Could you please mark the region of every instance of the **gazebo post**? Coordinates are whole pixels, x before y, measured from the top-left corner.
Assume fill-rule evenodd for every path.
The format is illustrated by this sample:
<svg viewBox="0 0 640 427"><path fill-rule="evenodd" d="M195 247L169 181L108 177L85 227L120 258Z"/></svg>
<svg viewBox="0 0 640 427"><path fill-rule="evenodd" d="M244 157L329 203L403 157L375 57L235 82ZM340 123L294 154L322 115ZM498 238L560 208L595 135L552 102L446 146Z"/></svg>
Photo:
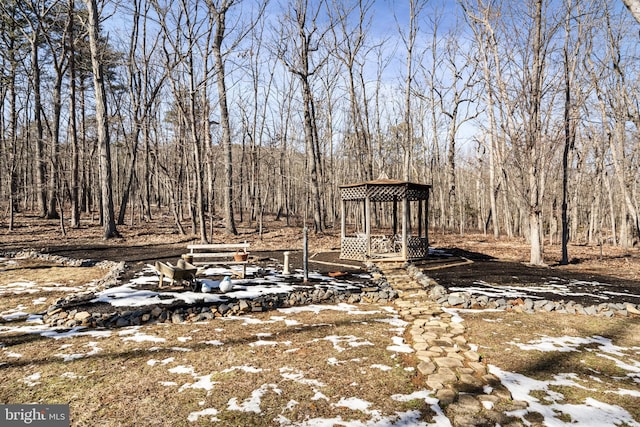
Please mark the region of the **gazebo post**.
<svg viewBox="0 0 640 427"><path fill-rule="evenodd" d="M371 255L371 202L368 194L365 199L365 223L366 253L369 258Z"/></svg>
<svg viewBox="0 0 640 427"><path fill-rule="evenodd" d="M396 236L397 235L398 223L397 213L398 203L397 196L394 195L393 199L392 216L393 235L392 238Z"/></svg>
<svg viewBox="0 0 640 427"><path fill-rule="evenodd" d="M343 241L346 236L346 202L343 197L342 199L341 197L341 242Z"/></svg>
<svg viewBox="0 0 640 427"><path fill-rule="evenodd" d="M409 202L406 193L403 197L403 207L402 230L402 250L401 254L402 258L406 261L408 252L407 248L408 246L408 233L409 211Z"/></svg>
<svg viewBox="0 0 640 427"><path fill-rule="evenodd" d="M423 206L422 201L418 200L418 216L417 220L418 224L418 237L422 238L423 236L422 232L423 226L422 216L423 214Z"/></svg>
<svg viewBox="0 0 640 427"><path fill-rule="evenodd" d="M425 206L424 226L425 228L425 243L426 247L425 248L426 254L428 254L429 243L428 234L428 227L429 225L428 210L429 194L428 191L425 200L424 199Z"/></svg>

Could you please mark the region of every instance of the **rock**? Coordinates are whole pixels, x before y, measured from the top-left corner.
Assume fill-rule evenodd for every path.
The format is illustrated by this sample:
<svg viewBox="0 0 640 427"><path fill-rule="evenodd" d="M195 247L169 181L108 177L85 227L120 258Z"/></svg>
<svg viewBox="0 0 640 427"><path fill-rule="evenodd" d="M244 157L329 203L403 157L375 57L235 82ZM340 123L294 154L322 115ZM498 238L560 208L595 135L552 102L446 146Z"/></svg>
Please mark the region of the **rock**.
<svg viewBox="0 0 640 427"><path fill-rule="evenodd" d="M533 308L534 310L538 310L543 309L541 308L549 302L550 301L542 299L544 300L536 300L533 304Z"/></svg>
<svg viewBox="0 0 640 427"><path fill-rule="evenodd" d="M55 305L48 308L47 315L52 316L53 316L61 312L63 308L57 307Z"/></svg>
<svg viewBox="0 0 640 427"><path fill-rule="evenodd" d="M174 323L183 323L184 321L184 317L181 313L175 312L177 313L173 313L171 317L171 322Z"/></svg>
<svg viewBox="0 0 640 427"><path fill-rule="evenodd" d="M500 398L498 396L485 394L481 394L476 397L482 402L491 402L493 406L494 405L500 402Z"/></svg>
<svg viewBox="0 0 640 427"><path fill-rule="evenodd" d="M593 315L597 314L597 307L592 305L584 308L584 312L588 315Z"/></svg>
<svg viewBox="0 0 640 427"><path fill-rule="evenodd" d="M461 374L458 382L455 387L461 392L477 393L482 392L484 384L480 379L472 375L468 374Z"/></svg>
<svg viewBox="0 0 640 427"><path fill-rule="evenodd" d="M435 396L439 401L441 406L444 405L448 405L455 401L456 397L457 396L455 391L450 389L446 389L444 388L437 391Z"/></svg>
<svg viewBox="0 0 640 427"><path fill-rule="evenodd" d="M447 292L445 288L444 287L440 285L436 285L430 290L429 295L430 298L436 300L446 296Z"/></svg>
<svg viewBox="0 0 640 427"><path fill-rule="evenodd" d="M428 379L426 382L427 386L433 390L439 390L444 388L444 385L440 382L439 382L434 379Z"/></svg>
<svg viewBox="0 0 640 427"><path fill-rule="evenodd" d="M452 339L448 337L442 336L441 338L434 340L431 342L433 345L441 347L441 348L453 346L454 343Z"/></svg>
<svg viewBox="0 0 640 427"><path fill-rule="evenodd" d="M243 313L249 311L250 309L250 307L247 301L243 300L240 300L238 304L238 310Z"/></svg>
<svg viewBox="0 0 640 427"><path fill-rule="evenodd" d="M426 376L434 373L436 369L436 366L430 361L421 361L418 365L417 370L422 374Z"/></svg>
<svg viewBox="0 0 640 427"><path fill-rule="evenodd" d="M468 365L478 373L482 374L486 374L487 370L487 368L485 364L481 362L469 362Z"/></svg>
<svg viewBox="0 0 640 427"><path fill-rule="evenodd" d="M527 401L525 401L513 400L509 402L507 406L509 411L514 411L526 409L529 406Z"/></svg>
<svg viewBox="0 0 640 427"><path fill-rule="evenodd" d="M455 337L454 336L453 341L462 349L460 350L464 350L468 348L467 343L467 341L465 337L461 335L459 335Z"/></svg>
<svg viewBox="0 0 640 427"><path fill-rule="evenodd" d="M416 341L414 341L413 347L416 352L422 351L426 351L429 345L424 341L420 342Z"/></svg>
<svg viewBox="0 0 640 427"><path fill-rule="evenodd" d="M481 402L472 395L468 394L458 394L458 400L449 407L452 408L454 413L476 413L482 410L482 406Z"/></svg>
<svg viewBox="0 0 640 427"><path fill-rule="evenodd" d="M640 315L640 309L638 309L638 307L633 304L629 303L627 303L625 307L626 310L629 314Z"/></svg>
<svg viewBox="0 0 640 427"><path fill-rule="evenodd" d="M510 300L508 303L508 304L514 306L523 306L524 304L524 300L523 302L522 298L517 298L513 300Z"/></svg>
<svg viewBox="0 0 640 427"><path fill-rule="evenodd" d="M74 319L81 322L86 320L90 318L91 316L91 314L90 313L86 311L81 311L83 312L78 312L74 315Z"/></svg>
<svg viewBox="0 0 640 427"><path fill-rule="evenodd" d="M129 326L129 322L126 318L122 317L118 317L115 323L115 326L118 327L124 327Z"/></svg>
<svg viewBox="0 0 640 427"><path fill-rule="evenodd" d="M454 306L462 305L466 303L469 299L469 294L468 294L461 292L457 292L449 294L447 301L449 305Z"/></svg>
<svg viewBox="0 0 640 427"><path fill-rule="evenodd" d="M530 298L525 298L524 303L524 309L527 311L529 311L533 309L534 305L534 303L532 299Z"/></svg>
<svg viewBox="0 0 640 427"><path fill-rule="evenodd" d="M492 395L496 396L502 400L512 400L512 396L510 392L505 386L501 384L496 384L498 385L493 385L493 389L491 393L491 395Z"/></svg>
<svg viewBox="0 0 640 427"><path fill-rule="evenodd" d="M476 301L478 305L482 306L486 306L487 305L489 301L489 297L485 295L484 295L477 297Z"/></svg>
<svg viewBox="0 0 640 427"><path fill-rule="evenodd" d="M70 319L65 322L64 323L65 327L72 328L79 325L80 323L80 322L74 319Z"/></svg>
<svg viewBox="0 0 640 427"><path fill-rule="evenodd" d="M206 313L202 313L198 314L194 320L197 321L203 321L210 320L214 318L214 314L210 312L204 312Z"/></svg>
<svg viewBox="0 0 640 427"><path fill-rule="evenodd" d="M447 350L449 349L445 349L446 355L447 358L456 359L457 359L462 362L464 362L465 358L464 356L456 352L452 352Z"/></svg>
<svg viewBox="0 0 640 427"><path fill-rule="evenodd" d="M464 353L465 358L472 362L476 362L480 361L480 355L476 352L472 350L470 350Z"/></svg>
<svg viewBox="0 0 640 427"><path fill-rule="evenodd" d="M484 416L480 414L466 413L459 413L454 416L452 422L454 426L459 427L472 427L483 426L496 425L488 420ZM514 427L509 425L508 427Z"/></svg>
<svg viewBox="0 0 640 427"><path fill-rule="evenodd" d="M421 350L416 352L416 357L421 360L430 360L435 357L439 357L443 354L439 352L435 352L428 350Z"/></svg>

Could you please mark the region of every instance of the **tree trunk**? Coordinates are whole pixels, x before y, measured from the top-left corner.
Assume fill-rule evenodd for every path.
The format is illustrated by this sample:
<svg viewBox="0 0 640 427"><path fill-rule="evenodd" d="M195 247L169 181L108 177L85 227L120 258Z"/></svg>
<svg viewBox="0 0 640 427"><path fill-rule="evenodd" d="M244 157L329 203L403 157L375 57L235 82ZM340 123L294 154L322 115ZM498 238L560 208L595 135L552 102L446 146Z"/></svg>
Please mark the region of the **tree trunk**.
<svg viewBox="0 0 640 427"><path fill-rule="evenodd" d="M120 237L116 227L112 191L112 182L110 148L109 129L106 93L104 85L104 78L99 46L99 19L96 0L84 0L88 11L88 26L93 76L95 92L97 135L99 150L99 162L103 225L103 235L105 239Z"/></svg>
<svg viewBox="0 0 640 427"><path fill-rule="evenodd" d="M542 154L539 145L540 143L541 127L540 123L542 90L541 85L544 71L542 37L542 0L535 0L534 28L532 52L533 56L531 80L530 107L528 128L526 137L527 141L527 154L529 165L528 169L529 215L529 224L531 245L530 252L530 264L535 265L544 264L542 242L542 222L541 209L543 186L542 188L540 176L543 172L541 168Z"/></svg>
<svg viewBox="0 0 640 427"><path fill-rule="evenodd" d="M74 13L74 0L69 0L68 8L70 16L68 22L68 27L69 49L70 53L69 60L69 70L70 74L69 78L70 100L69 108L70 120L70 134L72 150L71 169L71 227L76 228L80 227L80 213L79 190L79 149L77 129L76 111L77 107L76 102L76 85L75 48L74 21L73 17Z"/></svg>
<svg viewBox="0 0 640 427"><path fill-rule="evenodd" d="M569 73L568 35L566 35L564 51L565 91L564 120L564 145L562 161L562 193L561 216L562 233L561 240L561 256L560 265L567 265L569 262L568 250L569 234L569 226L567 208L567 202L569 165L568 163L570 150L573 148L574 135L571 119L571 81Z"/></svg>
<svg viewBox="0 0 640 427"><path fill-rule="evenodd" d="M224 155L224 193L223 193L225 224L225 230L227 234L236 235L237 231L235 223L233 205L234 198L233 177L233 158L232 151L231 130L227 99L227 95L225 79L225 68L221 50L223 41L226 34L226 12L230 4L225 0L221 6L217 9L212 5L208 6L215 15L217 25L212 47L217 80L218 98L219 103L220 123L222 134L222 138L221 142Z"/></svg>
<svg viewBox="0 0 640 427"><path fill-rule="evenodd" d="M46 171L44 156L44 133L42 119L41 73L39 59L39 51L38 42L40 29L39 24L34 30L33 39L31 42L32 73L34 98L34 117L36 129L35 154L36 189L37 205L40 216L44 217L47 212L46 189L46 184L45 179L46 175Z"/></svg>

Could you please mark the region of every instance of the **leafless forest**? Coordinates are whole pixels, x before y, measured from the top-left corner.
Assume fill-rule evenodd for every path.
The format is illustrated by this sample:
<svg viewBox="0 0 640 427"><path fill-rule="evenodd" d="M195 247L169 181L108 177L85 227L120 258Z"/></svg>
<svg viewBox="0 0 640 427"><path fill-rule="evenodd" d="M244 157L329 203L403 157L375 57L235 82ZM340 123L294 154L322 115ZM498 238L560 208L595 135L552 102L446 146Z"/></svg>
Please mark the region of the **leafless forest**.
<svg viewBox="0 0 640 427"><path fill-rule="evenodd" d="M60 218L60 234L89 217L103 223L105 239L118 235L117 225L142 223L159 210L171 212L177 230L207 241L221 223L227 233L235 233L238 220L260 227L265 217L307 226L318 233L334 225L340 216L338 185L375 179L382 175L431 185L430 226L462 233L478 230L498 236L525 236L531 244L531 264L543 263L544 245L569 242L631 246L638 240L639 233L640 27L621 1L543 0L376 1L290 0L4 0L0 6L0 109L0 225L10 231L15 225L15 213L26 212L46 218Z"/></svg>

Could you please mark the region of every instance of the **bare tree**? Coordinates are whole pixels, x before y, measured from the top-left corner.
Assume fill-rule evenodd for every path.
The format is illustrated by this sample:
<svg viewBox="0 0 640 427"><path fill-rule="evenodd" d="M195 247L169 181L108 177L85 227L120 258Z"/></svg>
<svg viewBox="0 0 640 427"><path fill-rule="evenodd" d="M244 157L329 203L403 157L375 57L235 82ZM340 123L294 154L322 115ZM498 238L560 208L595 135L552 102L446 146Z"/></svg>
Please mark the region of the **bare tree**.
<svg viewBox="0 0 640 427"><path fill-rule="evenodd" d="M354 154L358 160L354 166L359 168L359 177L365 181L373 179L373 151L371 145L368 112L363 72L368 47L366 43L367 33L371 24L371 1L356 0L353 5L340 1L334 1L330 10L335 16L332 20L337 24L332 28L334 49L333 53L340 61L345 69L344 77L346 81L349 99L349 124L353 128L354 138Z"/></svg>
<svg viewBox="0 0 640 427"><path fill-rule="evenodd" d="M130 134L131 145L130 152L130 162L125 173L124 183L117 220L117 224L124 224L126 210L128 206L136 169L141 134L143 134L145 149L145 157L147 157L149 142L149 118L153 113L153 109L156 105L159 94L167 77L172 71L174 64L163 67L161 72L153 72L157 67L153 66L152 59L159 46L160 36L153 38L147 31L147 21L151 8L150 2L144 2L140 0L133 0L131 4L132 12L132 21L127 62L128 95L132 106L131 116L132 128ZM144 168L142 180L145 184L145 195L149 196L149 169L147 160ZM148 199L145 203L145 215L149 218L151 213Z"/></svg>
<svg viewBox="0 0 640 427"><path fill-rule="evenodd" d="M455 211L459 201L456 191L457 178L456 173L457 139L459 131L462 125L478 117L479 113L479 108L474 92L474 88L478 83L478 62L471 52L463 52L458 41L460 34L451 33L445 41L444 69L440 73L443 81L439 83L439 87L433 87L438 96L440 110L448 119L446 138L447 145L446 184L448 211L448 228L454 228L456 223ZM464 225L462 219L458 218L458 226L462 234ZM458 214L463 214L461 209Z"/></svg>
<svg viewBox="0 0 640 427"><path fill-rule="evenodd" d="M418 32L418 23L419 17L426 4L426 0L409 0L409 20L408 25L397 23L399 29L399 33L406 49L406 68L404 98L404 121L407 127L403 144L404 157L403 162L403 179L409 181L411 176L413 141L412 96L414 89L413 81L414 79L414 50ZM403 28L407 28L407 34L404 33Z"/></svg>
<svg viewBox="0 0 640 427"><path fill-rule="evenodd" d="M88 28L94 84L96 108L96 119L99 154L100 178L102 203L103 237L106 239L120 237L116 227L112 191L112 180L110 146L107 100L101 54L99 43L99 14L96 0L84 0L88 13Z"/></svg>
<svg viewBox="0 0 640 427"><path fill-rule="evenodd" d="M633 16L635 20L639 23L640 23L640 0L622 0L624 4Z"/></svg>
<svg viewBox="0 0 640 427"><path fill-rule="evenodd" d="M67 31L69 55L69 95L70 99L69 106L69 131L72 149L71 169L71 187L70 191L71 201L71 227L76 228L80 226L79 180L79 176L78 172L79 166L79 151L77 121L76 117L77 111L76 98L77 100L76 86L77 72L76 72L75 29L75 22L74 18L75 12L74 0L69 0L68 5L69 18L67 22Z"/></svg>
<svg viewBox="0 0 640 427"><path fill-rule="evenodd" d="M640 208L634 193L635 186L633 161L634 153L628 149L626 123L630 122L635 126L636 131L640 131L640 111L638 95L632 88L627 66L623 61L622 28L616 28L608 9L605 12L605 19L608 47L608 56L612 63L613 76L607 102L611 105L614 122L613 136L609 138L610 150L615 176L622 199L622 205L626 212L620 224L625 229L630 221L631 233L621 231L621 240L624 247L629 245L629 236L636 238L640 237Z"/></svg>
<svg viewBox="0 0 640 427"><path fill-rule="evenodd" d="M569 263L568 245L570 238L570 227L568 215L569 171L570 154L575 148L577 129L577 112L580 100L579 89L577 82L577 69L580 64L581 45L586 36L584 29L583 11L579 2L568 0L565 4L566 9L565 13L563 54L564 88L564 145L562 159L562 193L561 216L562 229L561 236L561 257L560 264L565 265ZM577 223L577 218L573 223Z"/></svg>
<svg viewBox="0 0 640 427"><path fill-rule="evenodd" d="M28 1L16 2L17 10L23 21L27 23L27 27L23 28L23 35L30 45L31 51L31 65L29 77L32 83L34 103L33 112L36 133L34 146L36 181L36 195L39 214L43 217L47 214L46 187L46 171L44 155L44 133L42 113L42 81L41 77L42 73L40 61L41 47L43 40L42 30L44 17L48 14L51 6L40 0Z"/></svg>
<svg viewBox="0 0 640 427"><path fill-rule="evenodd" d="M224 155L224 170L225 190L223 195L224 199L224 207L225 229L228 234L237 234L233 210L234 187L233 180L233 163L231 133L225 76L225 66L222 49L224 40L227 34L226 21L228 11L234 4L236 0L222 0L218 1L208 0L209 13L214 17L215 23L215 33L212 42L212 46L217 84L220 119L220 124L222 132L222 144Z"/></svg>
<svg viewBox="0 0 640 427"><path fill-rule="evenodd" d="M312 8L308 0L294 0L293 4L289 5L290 12L285 17L285 22L278 45L278 56L289 70L293 74L299 79L303 106L303 121L305 145L306 149L308 174L310 178L310 187L314 229L316 233L324 231L325 225L323 220L325 216L322 208L320 182L321 167L320 146L316 117L314 93L312 89L311 78L326 61L326 55L317 59L315 55L320 49L330 25L323 28L319 28L319 17L321 13L323 2L319 2Z"/></svg>

